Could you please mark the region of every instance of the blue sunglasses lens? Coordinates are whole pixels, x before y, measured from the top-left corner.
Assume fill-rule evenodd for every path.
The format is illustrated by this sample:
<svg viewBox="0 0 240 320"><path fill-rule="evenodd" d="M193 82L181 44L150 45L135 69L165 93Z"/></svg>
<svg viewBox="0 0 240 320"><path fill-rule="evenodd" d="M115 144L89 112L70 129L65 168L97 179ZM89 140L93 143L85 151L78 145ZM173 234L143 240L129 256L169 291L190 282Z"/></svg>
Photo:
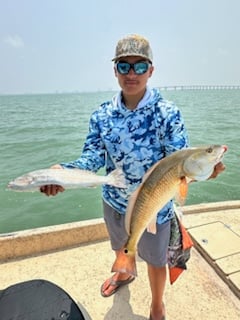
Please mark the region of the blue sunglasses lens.
<svg viewBox="0 0 240 320"><path fill-rule="evenodd" d="M128 74L130 70L131 66L129 63L123 62L119 62L116 64L118 72L123 75Z"/></svg>
<svg viewBox="0 0 240 320"><path fill-rule="evenodd" d="M149 67L149 63L147 62L139 62L132 64L125 62L118 62L116 65L117 69L120 74L124 75L128 74L131 68L133 68L134 72L138 75L142 75L142 74L146 73Z"/></svg>

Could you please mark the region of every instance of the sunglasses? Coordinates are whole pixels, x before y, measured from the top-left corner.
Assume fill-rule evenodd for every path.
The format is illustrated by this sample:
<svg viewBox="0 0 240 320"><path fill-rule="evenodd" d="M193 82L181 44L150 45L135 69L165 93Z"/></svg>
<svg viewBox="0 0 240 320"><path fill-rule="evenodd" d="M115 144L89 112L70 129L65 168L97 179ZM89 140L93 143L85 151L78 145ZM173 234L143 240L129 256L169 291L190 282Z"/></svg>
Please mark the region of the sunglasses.
<svg viewBox="0 0 240 320"><path fill-rule="evenodd" d="M126 62L120 61L115 64L118 72L122 75L125 75L129 73L130 69L133 69L136 75L141 75L145 73L146 73L149 68L151 64L152 63L146 62L141 62L131 63L133 64Z"/></svg>

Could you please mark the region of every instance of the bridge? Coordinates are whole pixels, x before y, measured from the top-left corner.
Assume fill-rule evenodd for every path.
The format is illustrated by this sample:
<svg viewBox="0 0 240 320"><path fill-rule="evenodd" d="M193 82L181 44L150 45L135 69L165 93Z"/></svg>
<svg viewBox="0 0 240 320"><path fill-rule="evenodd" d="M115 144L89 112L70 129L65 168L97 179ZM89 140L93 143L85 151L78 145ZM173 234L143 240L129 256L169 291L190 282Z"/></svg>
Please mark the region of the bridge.
<svg viewBox="0 0 240 320"><path fill-rule="evenodd" d="M160 86L159 89L163 91L164 90L224 90L238 90L240 89L240 85L173 85L171 86Z"/></svg>

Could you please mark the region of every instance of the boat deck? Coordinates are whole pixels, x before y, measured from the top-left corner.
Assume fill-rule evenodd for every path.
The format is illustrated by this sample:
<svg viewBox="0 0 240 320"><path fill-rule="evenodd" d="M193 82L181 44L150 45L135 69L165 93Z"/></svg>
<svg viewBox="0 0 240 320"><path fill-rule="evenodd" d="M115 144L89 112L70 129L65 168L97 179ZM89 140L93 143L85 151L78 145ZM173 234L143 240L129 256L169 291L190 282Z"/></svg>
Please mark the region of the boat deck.
<svg viewBox="0 0 240 320"><path fill-rule="evenodd" d="M105 226L102 219L88 221L52 227L24 231L0 235L0 290L13 284L32 279L46 279L58 285L68 292L76 302L80 302L85 308L93 320L145 320L149 318L150 292L147 275L146 264L138 258L137 264L138 276L130 285L122 288L114 295L108 298L103 298L100 294L100 286L109 275L114 256L109 243ZM184 216L183 221L194 241L195 245L191 252L191 258L187 264L188 268L172 286L167 282L165 297L167 319L182 320L206 319L211 320L229 319L234 320L240 319L240 223L240 201L226 202L183 207Z"/></svg>

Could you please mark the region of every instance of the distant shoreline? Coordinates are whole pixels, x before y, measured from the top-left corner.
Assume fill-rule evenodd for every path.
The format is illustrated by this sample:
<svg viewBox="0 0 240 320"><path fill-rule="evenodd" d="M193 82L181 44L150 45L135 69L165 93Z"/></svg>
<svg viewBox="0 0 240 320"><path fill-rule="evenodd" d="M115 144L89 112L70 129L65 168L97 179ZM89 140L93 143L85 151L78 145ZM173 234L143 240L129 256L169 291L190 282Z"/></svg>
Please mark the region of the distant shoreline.
<svg viewBox="0 0 240 320"><path fill-rule="evenodd" d="M161 91L182 90L240 90L240 85L168 85L166 86L158 86L158 87ZM84 91L80 91L76 90L70 91L66 91L44 92L36 92L14 93L0 93L0 96L13 96L32 95L53 95L60 94L58 95L65 94L75 94L104 93L108 93L112 92L113 93L117 92L117 89L108 89L110 90L106 90Z"/></svg>

